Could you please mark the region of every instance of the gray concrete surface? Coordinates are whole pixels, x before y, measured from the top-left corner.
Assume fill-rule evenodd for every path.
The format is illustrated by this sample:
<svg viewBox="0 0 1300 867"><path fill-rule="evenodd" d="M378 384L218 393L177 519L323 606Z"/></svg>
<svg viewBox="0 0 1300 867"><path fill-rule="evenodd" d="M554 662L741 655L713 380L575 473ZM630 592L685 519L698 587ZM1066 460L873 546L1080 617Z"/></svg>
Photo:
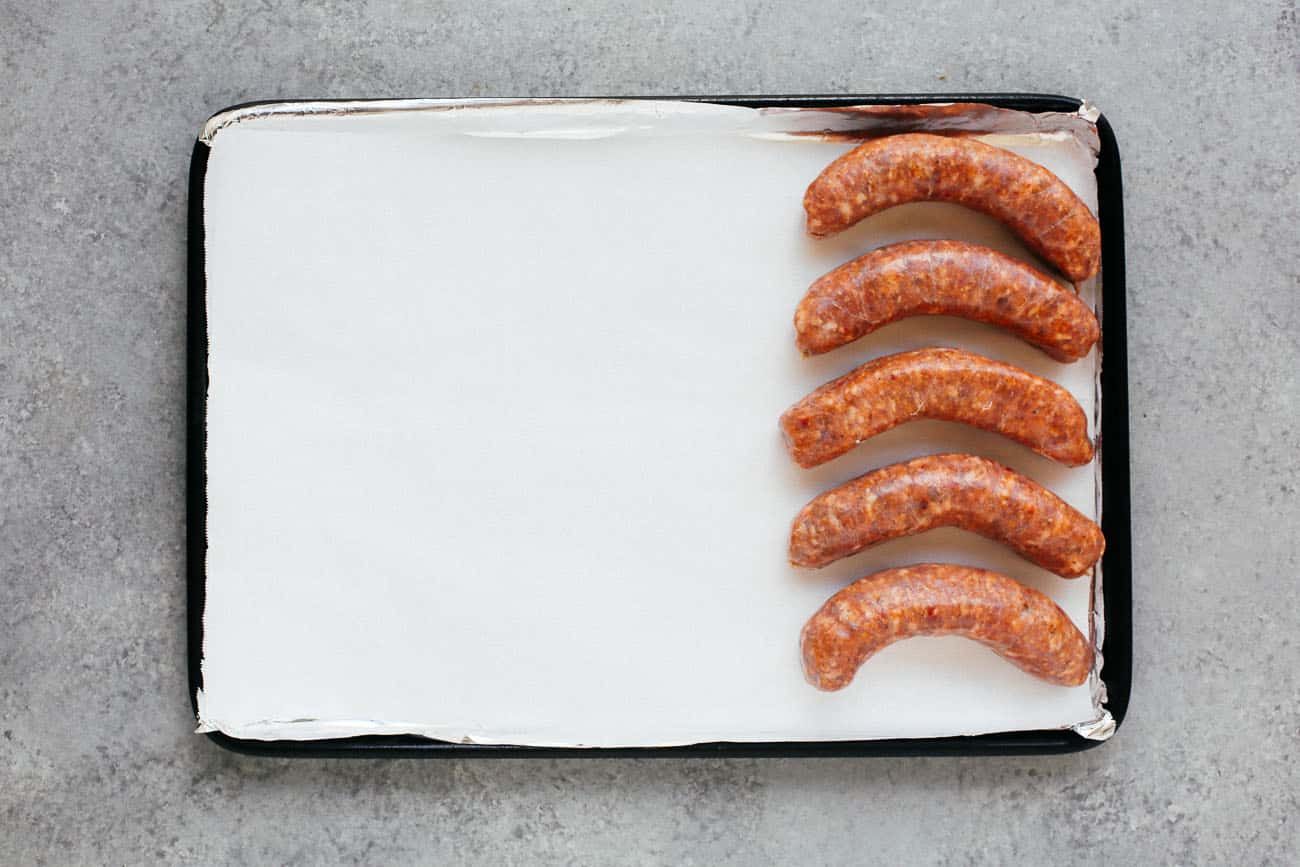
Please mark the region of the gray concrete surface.
<svg viewBox="0 0 1300 867"><path fill-rule="evenodd" d="M0 2L0 864L271 863L1101 863L1297 863L1300 770L1300 613L1300 207L1300 16L1293 0L1229 3L1122 0L1114 4L818 3L436 2ZM1056 91L1089 96L1106 111L1121 138L1127 188L1137 660L1132 714L1111 744L1079 756L1006 760L287 762L238 758L193 735L185 672L182 509L186 170L194 134L212 109L264 97L928 91Z"/></svg>

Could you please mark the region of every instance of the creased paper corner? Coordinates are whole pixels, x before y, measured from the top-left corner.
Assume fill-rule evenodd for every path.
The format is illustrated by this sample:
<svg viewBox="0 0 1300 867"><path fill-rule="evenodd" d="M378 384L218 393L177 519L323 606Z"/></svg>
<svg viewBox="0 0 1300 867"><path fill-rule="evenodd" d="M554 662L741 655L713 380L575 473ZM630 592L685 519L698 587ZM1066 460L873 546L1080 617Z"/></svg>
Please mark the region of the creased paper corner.
<svg viewBox="0 0 1300 867"><path fill-rule="evenodd" d="M1101 115L1101 110L1086 98L1081 98L1081 104L1078 110L1078 115L1085 120L1091 123L1095 123Z"/></svg>
<svg viewBox="0 0 1300 867"><path fill-rule="evenodd" d="M1078 723L1070 728L1079 735L1087 739L1101 742L1107 740L1115 733L1117 726L1114 719L1108 710L1103 709L1099 717L1090 721Z"/></svg>

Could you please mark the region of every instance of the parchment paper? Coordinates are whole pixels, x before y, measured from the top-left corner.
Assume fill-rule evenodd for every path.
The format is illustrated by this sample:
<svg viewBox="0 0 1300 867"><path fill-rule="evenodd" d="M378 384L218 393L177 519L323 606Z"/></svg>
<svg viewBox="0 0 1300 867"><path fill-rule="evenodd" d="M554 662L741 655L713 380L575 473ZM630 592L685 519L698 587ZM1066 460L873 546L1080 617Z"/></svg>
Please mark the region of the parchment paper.
<svg viewBox="0 0 1300 867"><path fill-rule="evenodd" d="M981 538L948 529L886 544L817 572L792 569L785 560L790 519L815 494L878 465L949 449L987 455L1039 480L1086 514L1097 515L1095 467L1066 469L994 435L933 421L907 424L814 471L794 466L776 429L779 413L814 387L874 356L930 345L961 346L1060 381L1093 417L1097 356L1065 366L998 330L950 318L914 318L815 360L801 358L793 344L792 310L813 278L869 249L904 238L965 238L1033 260L1022 245L994 221L954 206L916 203L883 213L832 239L814 242L802 232L801 194L810 180L853 141L789 133L872 125L877 115L759 110L675 102L439 103L246 114L212 123L205 197L210 389L208 400L208 557L199 730L272 740L405 732L464 742L596 746L933 736L1074 726L1098 718L1094 683L1071 689L1040 683L976 644L957 638L912 639L882 651L844 692L823 694L804 683L796 654L800 627L832 592L872 570L928 560L992 567L1049 594L1088 634L1091 581L1064 581ZM971 123L1005 131L984 138L1050 167L1095 210L1095 132L1078 116L937 112L906 123Z"/></svg>

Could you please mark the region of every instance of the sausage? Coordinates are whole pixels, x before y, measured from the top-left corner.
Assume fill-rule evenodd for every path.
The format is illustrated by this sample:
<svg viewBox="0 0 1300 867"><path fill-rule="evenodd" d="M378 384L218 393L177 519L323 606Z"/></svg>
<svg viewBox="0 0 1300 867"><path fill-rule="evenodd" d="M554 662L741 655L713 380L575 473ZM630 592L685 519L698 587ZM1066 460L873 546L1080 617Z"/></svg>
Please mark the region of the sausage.
<svg viewBox="0 0 1300 867"><path fill-rule="evenodd" d="M995 325L1040 348L1057 361L1068 362L1083 358L1096 342L1101 331L1095 313L1074 293L1029 264L986 247L958 241L912 241L885 246L834 269L814 282L796 309L794 320L798 348L806 355L820 354L842 346L895 321L917 315L952 315Z"/></svg>
<svg viewBox="0 0 1300 867"><path fill-rule="evenodd" d="M882 137L859 145L830 164L809 186L804 197L807 231L818 238L835 234L876 213L897 205L920 201L952 202L984 213L1008 225L1032 249L1076 283L1096 274L1100 261L1100 230L1097 220L1078 196L1048 169L1011 152L972 139L914 133Z"/></svg>
<svg viewBox="0 0 1300 867"><path fill-rule="evenodd" d="M958 349L930 348L899 353L873 360L815 390L781 415L780 424L792 457L803 468L816 466L850 451L858 443L910 420L931 419L960 422L1003 435L1069 467L1087 464L1095 452L1087 433L1087 420L1081 407L1062 386L1013 366Z"/></svg>
<svg viewBox="0 0 1300 867"><path fill-rule="evenodd" d="M916 636L960 635L980 643L1033 676L1064 687L1084 684L1093 666L1093 652L1087 640L1057 605L1043 594L996 572L949 564L924 564L885 570L860 579L832 596L803 628L801 638L802 662L806 680L818 689L830 691L845 688L868 658L892 643Z"/></svg>
<svg viewBox="0 0 1300 867"><path fill-rule="evenodd" d="M990 459L964 454L931 455L877 469L818 496L802 509L792 525L788 559L795 566L820 567L879 543L941 527L958 527L1008 545L1028 560L1067 579L1087 572L1104 552L1105 541L1099 526L1039 484Z"/></svg>

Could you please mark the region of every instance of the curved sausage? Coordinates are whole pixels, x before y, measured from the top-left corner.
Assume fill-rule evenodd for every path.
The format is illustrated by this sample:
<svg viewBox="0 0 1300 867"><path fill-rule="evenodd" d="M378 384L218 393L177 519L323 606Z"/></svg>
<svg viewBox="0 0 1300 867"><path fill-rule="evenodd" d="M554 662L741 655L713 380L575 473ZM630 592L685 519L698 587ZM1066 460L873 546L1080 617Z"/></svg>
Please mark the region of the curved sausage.
<svg viewBox="0 0 1300 867"><path fill-rule="evenodd" d="M958 349L931 348L899 353L873 360L815 390L782 414L780 422L789 450L800 467L814 467L845 453L864 440L911 420L924 419L955 421L1001 434L1069 467L1083 465L1092 459L1094 448L1088 436L1084 411L1064 387L1018 368Z"/></svg>
<svg viewBox="0 0 1300 867"><path fill-rule="evenodd" d="M809 186L804 197L807 229L812 236L823 237L838 233L865 218L893 206L918 201L943 201L962 205L1000 220L1021 237L1027 245L1077 283L1095 274L1100 264L1100 229L1088 206L1051 171L1012 152L971 139L915 133L882 137L860 145L831 163Z"/></svg>
<svg viewBox="0 0 1300 867"><path fill-rule="evenodd" d="M1095 314L1074 292L1028 264L984 246L956 241L910 241L883 247L836 268L814 282L796 309L794 320L798 348L807 356L828 352L900 319L920 315L950 315L996 325L1037 346L1057 361L1068 362L1083 358L1097 340L1101 331Z"/></svg>
<svg viewBox="0 0 1300 867"><path fill-rule="evenodd" d="M1046 596L1003 575L985 570L946 564L925 564L882 571L860 579L831 597L803 628L801 638L803 668L807 681L819 689L831 691L846 687L867 659L890 644L916 636L959 635L981 643L1031 675L1057 685L1076 686L1085 682L1092 668L1093 652L1088 642L1063 611Z"/></svg>
<svg viewBox="0 0 1300 867"><path fill-rule="evenodd" d="M958 527L1008 545L1030 561L1067 579L1086 573L1104 552L1104 538L1099 526L1048 490L997 462L964 453L931 455L877 469L818 496L801 510L791 529L789 560L795 566L820 567L879 543L941 527Z"/></svg>

